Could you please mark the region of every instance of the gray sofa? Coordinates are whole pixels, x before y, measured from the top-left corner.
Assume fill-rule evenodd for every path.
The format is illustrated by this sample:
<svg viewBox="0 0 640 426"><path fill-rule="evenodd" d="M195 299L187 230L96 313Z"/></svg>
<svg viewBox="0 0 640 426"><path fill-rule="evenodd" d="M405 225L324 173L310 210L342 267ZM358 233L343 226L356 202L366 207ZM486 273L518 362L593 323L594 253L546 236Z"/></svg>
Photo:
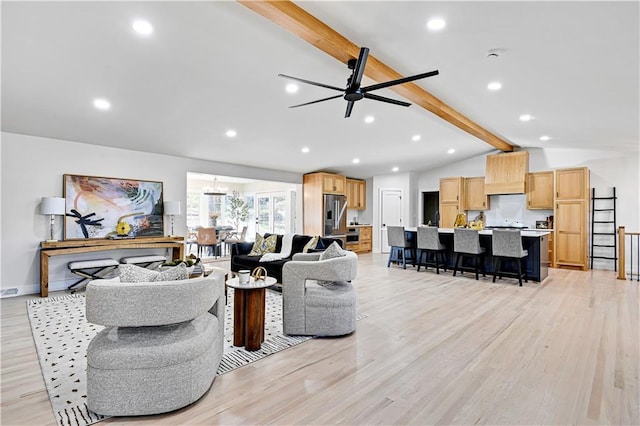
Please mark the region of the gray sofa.
<svg viewBox="0 0 640 426"><path fill-rule="evenodd" d="M352 333L356 327L356 293L351 281L355 279L357 274L357 255L347 250L344 256L320 261L321 253L297 254L283 266L283 330L285 334L294 335L337 336Z"/></svg>
<svg viewBox="0 0 640 426"><path fill-rule="evenodd" d="M86 315L89 322L107 326L90 341L87 353L87 405L90 410L102 415L126 416L156 414L175 410L197 401L210 387L214 380L223 354L225 297L224 292L224 270L215 270L209 277L174 281L123 283L118 278L107 280L94 280L88 284L86 295Z"/></svg>

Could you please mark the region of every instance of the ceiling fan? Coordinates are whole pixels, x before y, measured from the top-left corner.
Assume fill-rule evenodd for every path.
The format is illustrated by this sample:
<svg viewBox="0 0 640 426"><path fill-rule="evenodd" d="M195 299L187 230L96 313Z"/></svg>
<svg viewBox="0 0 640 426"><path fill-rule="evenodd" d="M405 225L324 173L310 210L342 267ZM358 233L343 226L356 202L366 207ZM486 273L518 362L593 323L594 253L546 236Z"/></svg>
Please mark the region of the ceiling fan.
<svg viewBox="0 0 640 426"><path fill-rule="evenodd" d="M434 76L439 74L438 70L385 82L364 87L361 87L361 81L364 73L369 51L367 47L361 47L358 59L350 59L347 63L348 68L352 70L352 74L347 80L347 84L346 88L342 88L286 75L282 74L278 74L278 76L294 80L303 83L322 87L339 91L341 94L305 103L291 106L288 108L294 108L313 104L342 97L347 101L347 105L345 114L345 118L350 117L355 102L365 98L407 107L412 104L409 103L369 93L371 91L405 83L424 78Z"/></svg>

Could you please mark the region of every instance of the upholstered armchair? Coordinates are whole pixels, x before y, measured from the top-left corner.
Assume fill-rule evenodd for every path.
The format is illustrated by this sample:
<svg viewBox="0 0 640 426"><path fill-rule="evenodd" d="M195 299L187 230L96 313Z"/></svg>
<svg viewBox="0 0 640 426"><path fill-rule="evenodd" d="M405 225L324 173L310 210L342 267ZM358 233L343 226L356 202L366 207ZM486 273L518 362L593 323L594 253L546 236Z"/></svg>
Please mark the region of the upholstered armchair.
<svg viewBox="0 0 640 426"><path fill-rule="evenodd" d="M88 283L86 295L86 314L88 322L106 326L90 342L87 352L87 404L89 409L99 414L121 416L156 414L175 410L195 402L209 389L214 380L223 354L225 297L224 292L224 270L215 270L207 277L169 281L141 282L121 282L119 277L109 280L95 280Z"/></svg>
<svg viewBox="0 0 640 426"><path fill-rule="evenodd" d="M323 260L324 253L301 253L294 255L293 260L286 263L283 268L283 329L285 334L294 335L304 335L337 336L352 333L356 326L356 297L355 290L351 282L356 278L357 270L357 255L349 251L343 251L343 256Z"/></svg>

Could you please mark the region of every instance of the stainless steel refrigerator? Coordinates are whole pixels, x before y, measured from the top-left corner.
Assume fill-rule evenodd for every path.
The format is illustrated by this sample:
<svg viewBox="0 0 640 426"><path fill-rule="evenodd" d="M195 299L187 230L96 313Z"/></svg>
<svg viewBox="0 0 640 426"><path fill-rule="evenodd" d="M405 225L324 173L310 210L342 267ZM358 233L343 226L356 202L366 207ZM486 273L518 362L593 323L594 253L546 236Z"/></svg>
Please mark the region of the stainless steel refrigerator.
<svg viewBox="0 0 640 426"><path fill-rule="evenodd" d="M344 248L346 243L347 223L347 198L343 195L334 195L324 194L324 211L323 215L324 221L324 236L335 238L342 239Z"/></svg>

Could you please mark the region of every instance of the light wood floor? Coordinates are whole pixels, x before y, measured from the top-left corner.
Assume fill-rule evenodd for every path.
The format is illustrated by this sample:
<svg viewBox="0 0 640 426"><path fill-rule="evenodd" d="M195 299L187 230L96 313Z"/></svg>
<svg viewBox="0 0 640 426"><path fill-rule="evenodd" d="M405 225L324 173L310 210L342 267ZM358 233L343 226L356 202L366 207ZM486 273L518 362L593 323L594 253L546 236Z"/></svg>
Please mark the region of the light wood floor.
<svg viewBox="0 0 640 426"><path fill-rule="evenodd" d="M138 418L112 418L103 423L168 425L181 424L540 424L553 425L576 424L639 424L639 292L637 283L616 280L613 271L578 272L553 269L544 284L528 283L521 289L509 278L493 285L490 279L474 279L396 267L387 268L384 255L360 255L357 285L359 312L368 316L357 323L357 332L345 338L314 339L217 378L209 392L195 404L170 414ZM42 378L26 315L25 297L1 300L2 316L2 425L55 424Z"/></svg>

